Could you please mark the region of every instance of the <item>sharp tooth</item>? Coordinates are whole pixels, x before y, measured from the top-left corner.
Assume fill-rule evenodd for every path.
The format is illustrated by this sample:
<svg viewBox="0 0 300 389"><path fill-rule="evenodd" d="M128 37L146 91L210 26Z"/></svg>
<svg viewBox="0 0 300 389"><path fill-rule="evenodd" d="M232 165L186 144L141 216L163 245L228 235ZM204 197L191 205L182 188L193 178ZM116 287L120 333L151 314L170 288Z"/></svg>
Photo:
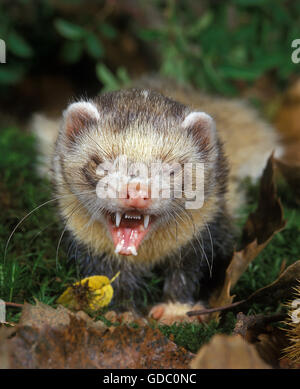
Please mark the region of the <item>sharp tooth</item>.
<svg viewBox="0 0 300 389"><path fill-rule="evenodd" d="M135 256L137 256L137 252L135 247L134 246L130 246L127 248L131 251L131 255L132 254Z"/></svg>
<svg viewBox="0 0 300 389"><path fill-rule="evenodd" d="M150 217L149 215L144 215L144 227L145 229L148 228Z"/></svg>
<svg viewBox="0 0 300 389"><path fill-rule="evenodd" d="M115 253L119 253L121 250L123 246L121 246L123 245L119 243L116 248L115 251Z"/></svg>
<svg viewBox="0 0 300 389"><path fill-rule="evenodd" d="M121 219L121 213L120 212L116 212L115 219L116 217L116 227L119 227Z"/></svg>

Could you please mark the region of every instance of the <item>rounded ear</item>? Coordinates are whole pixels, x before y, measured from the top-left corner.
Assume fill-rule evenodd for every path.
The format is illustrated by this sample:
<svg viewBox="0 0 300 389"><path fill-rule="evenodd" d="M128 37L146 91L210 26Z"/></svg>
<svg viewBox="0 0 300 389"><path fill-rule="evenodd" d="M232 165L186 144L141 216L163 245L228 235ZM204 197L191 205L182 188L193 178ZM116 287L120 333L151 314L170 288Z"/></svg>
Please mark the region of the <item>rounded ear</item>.
<svg viewBox="0 0 300 389"><path fill-rule="evenodd" d="M96 124L100 117L99 113L96 107L93 103L89 102L77 102L69 105L67 109L65 110L63 115L64 117L64 130L68 138L73 139L88 126L93 125L91 124Z"/></svg>
<svg viewBox="0 0 300 389"><path fill-rule="evenodd" d="M205 145L206 144L214 144L217 138L216 129L215 123L211 116L203 112L190 112L185 118L182 124L183 128L189 129L194 135L196 140L200 143Z"/></svg>

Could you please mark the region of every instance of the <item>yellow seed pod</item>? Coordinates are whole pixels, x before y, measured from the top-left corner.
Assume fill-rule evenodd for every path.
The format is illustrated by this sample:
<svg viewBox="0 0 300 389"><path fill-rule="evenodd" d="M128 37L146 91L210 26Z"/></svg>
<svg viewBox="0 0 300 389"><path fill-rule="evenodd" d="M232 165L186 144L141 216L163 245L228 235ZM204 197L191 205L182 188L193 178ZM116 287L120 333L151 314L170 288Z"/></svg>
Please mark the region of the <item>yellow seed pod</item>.
<svg viewBox="0 0 300 389"><path fill-rule="evenodd" d="M113 295L113 289L111 283L118 277L120 272L119 272L110 280L105 276L93 276L85 278L75 283L66 289L64 293L58 298L57 303L65 306L71 309L79 310L80 309L89 309L93 311L96 311L108 305L112 299Z"/></svg>

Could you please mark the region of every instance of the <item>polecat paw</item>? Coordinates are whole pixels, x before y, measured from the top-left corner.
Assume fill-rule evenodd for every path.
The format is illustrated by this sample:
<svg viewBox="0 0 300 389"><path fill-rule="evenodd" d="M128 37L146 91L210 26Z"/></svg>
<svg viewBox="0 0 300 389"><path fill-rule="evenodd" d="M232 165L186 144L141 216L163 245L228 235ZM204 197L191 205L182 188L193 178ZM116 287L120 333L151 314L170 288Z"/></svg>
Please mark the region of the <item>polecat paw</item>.
<svg viewBox="0 0 300 389"><path fill-rule="evenodd" d="M202 316L194 316L190 317L186 315L187 312L193 310L200 310L205 309L204 305L198 303L194 305L189 304L177 303L173 303L161 303L156 305L151 309L149 313L149 317L155 319L161 324L171 325L176 322L178 323L189 322L205 322L208 317Z"/></svg>

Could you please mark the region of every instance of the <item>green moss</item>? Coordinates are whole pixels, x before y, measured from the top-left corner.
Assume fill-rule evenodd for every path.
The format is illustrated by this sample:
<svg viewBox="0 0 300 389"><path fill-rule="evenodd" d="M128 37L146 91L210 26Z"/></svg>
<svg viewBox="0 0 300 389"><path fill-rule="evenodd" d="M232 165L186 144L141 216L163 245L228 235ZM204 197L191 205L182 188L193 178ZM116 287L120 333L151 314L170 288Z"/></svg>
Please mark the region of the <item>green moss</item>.
<svg viewBox="0 0 300 389"><path fill-rule="evenodd" d="M218 332L218 324L213 320L209 325L188 323L180 324L176 323L170 326L159 326L160 329L165 336L170 337L177 344L192 352L196 352L204 343L208 342L211 337Z"/></svg>
<svg viewBox="0 0 300 389"><path fill-rule="evenodd" d="M168 337L172 340L177 344L192 352L197 352L202 345L206 343L210 340L212 336L218 333L231 333L234 327L235 321L235 316L230 312L225 314L219 324L217 321L211 321L209 324L187 323L182 324L176 323L170 326L164 325L160 325L159 327L163 334Z"/></svg>

